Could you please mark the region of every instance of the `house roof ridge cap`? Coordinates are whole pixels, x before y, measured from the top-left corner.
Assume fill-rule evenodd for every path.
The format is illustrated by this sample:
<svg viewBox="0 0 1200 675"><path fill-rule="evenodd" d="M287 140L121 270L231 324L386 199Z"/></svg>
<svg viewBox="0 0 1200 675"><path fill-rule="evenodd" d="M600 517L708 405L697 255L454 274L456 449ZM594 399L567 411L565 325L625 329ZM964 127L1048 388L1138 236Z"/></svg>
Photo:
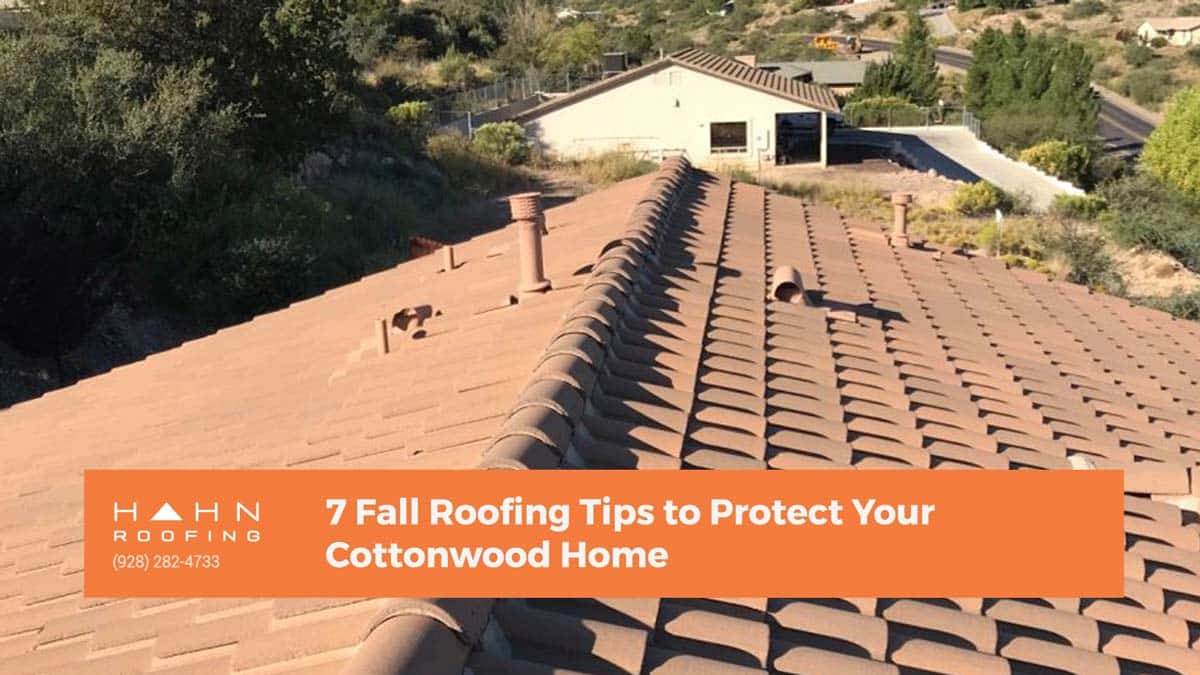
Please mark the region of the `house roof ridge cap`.
<svg viewBox="0 0 1200 675"><path fill-rule="evenodd" d="M391 601L372 622L346 672L366 674L370 668L369 661L379 658L380 653L396 647L398 651L418 653L428 646L424 643L440 635L439 627L458 639L459 648L455 654L444 654L456 662L464 661L469 650L481 641L494 600L490 598L460 598L456 599L399 599ZM646 193L637 203L652 202L666 206L652 213L650 225L659 233L673 212L678 190L685 185L693 169L686 157L680 156L664 160ZM417 639L401 641L393 645L379 629L393 619L413 616L422 617L433 623L433 632L427 632ZM557 468L559 466L531 467L518 459L505 456L501 462L489 461L488 452L499 445L513 443L513 430L507 426L495 435L476 468L502 469ZM513 413L529 407L537 399L526 394L542 380L531 379L523 388L513 406ZM578 318L574 307L564 318L546 350L560 337L563 328ZM551 414L559 416L573 429L575 420L567 419L565 411L547 407ZM594 373L599 365L587 363L579 355L568 355L569 360L580 362ZM454 668L452 663L430 663L431 673ZM387 661L399 663L407 662L406 653L393 653ZM590 274L588 281L593 281L592 277L611 274L602 270ZM645 219L645 213L632 213L630 219ZM542 453L534 456L558 456L551 453ZM628 246L623 242L617 246Z"/></svg>

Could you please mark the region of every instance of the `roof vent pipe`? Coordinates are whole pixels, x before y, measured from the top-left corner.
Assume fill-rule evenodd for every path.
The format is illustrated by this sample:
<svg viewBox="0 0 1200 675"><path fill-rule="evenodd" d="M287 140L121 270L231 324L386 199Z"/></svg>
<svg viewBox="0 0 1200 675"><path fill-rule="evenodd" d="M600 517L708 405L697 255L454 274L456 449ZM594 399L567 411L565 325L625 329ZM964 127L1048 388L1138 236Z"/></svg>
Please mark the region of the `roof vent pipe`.
<svg viewBox="0 0 1200 675"><path fill-rule="evenodd" d="M512 217L516 225L520 260L520 277L518 291L523 295L543 292L549 289L550 285L544 274L542 243L542 236L544 229L544 218L540 206L540 193L532 192L511 196L509 200Z"/></svg>
<svg viewBox="0 0 1200 675"><path fill-rule="evenodd" d="M799 272L791 266L781 266L776 268L773 274L771 288L772 297L781 301L793 304L806 304L806 299L802 282Z"/></svg>
<svg viewBox="0 0 1200 675"><path fill-rule="evenodd" d="M378 355L383 356L388 354L390 350L389 339L390 326L389 321L385 318L381 318L376 321L376 347Z"/></svg>
<svg viewBox="0 0 1200 675"><path fill-rule="evenodd" d="M909 243L908 224L908 209L914 199L910 193L898 192L891 195L894 213L894 226L891 241L892 245L907 247Z"/></svg>
<svg viewBox="0 0 1200 675"><path fill-rule="evenodd" d="M442 267L443 271L448 272L454 270L456 266L454 246L448 244L441 248L442 260Z"/></svg>

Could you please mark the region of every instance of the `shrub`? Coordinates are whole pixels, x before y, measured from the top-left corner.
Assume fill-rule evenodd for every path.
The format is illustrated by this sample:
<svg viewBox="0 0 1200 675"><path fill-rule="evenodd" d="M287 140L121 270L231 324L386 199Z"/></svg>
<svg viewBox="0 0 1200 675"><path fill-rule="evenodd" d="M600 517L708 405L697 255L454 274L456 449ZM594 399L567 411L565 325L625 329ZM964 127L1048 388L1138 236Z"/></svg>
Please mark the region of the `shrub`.
<svg viewBox="0 0 1200 675"><path fill-rule="evenodd" d="M1127 44L1124 49L1124 58L1127 63L1135 67L1142 67L1150 63L1154 57L1154 52L1152 48L1140 42L1135 41Z"/></svg>
<svg viewBox="0 0 1200 675"><path fill-rule="evenodd" d="M1063 14L1064 19L1071 20L1075 20L1089 18L1103 13L1106 9L1104 3L1099 0L1077 0L1070 4Z"/></svg>
<svg viewBox="0 0 1200 675"><path fill-rule="evenodd" d="M1163 122L1154 130L1145 146L1142 157L1142 164L1153 174L1173 187L1200 199L1200 88L1191 88L1178 94L1168 109Z"/></svg>
<svg viewBox="0 0 1200 675"><path fill-rule="evenodd" d="M1176 15L1182 17L1191 17L1200 15L1200 3L1193 2L1182 5L1176 9Z"/></svg>
<svg viewBox="0 0 1200 675"><path fill-rule="evenodd" d="M1150 41L1150 46L1156 49L1161 49L1165 47L1169 44L1166 38L1161 36L1157 36Z"/></svg>
<svg viewBox="0 0 1200 675"><path fill-rule="evenodd" d="M432 135L426 143L426 153L442 171L451 186L473 195L484 196L520 188L526 181L525 176L499 160L481 154L468 139L456 132Z"/></svg>
<svg viewBox="0 0 1200 675"><path fill-rule="evenodd" d="M1186 56L1190 62L1194 65L1200 66L1200 45L1189 48L1186 53Z"/></svg>
<svg viewBox="0 0 1200 675"><path fill-rule="evenodd" d="M1140 246L1162 251L1173 256L1192 271L1200 271L1200 229L1195 224L1200 221L1200 206L1196 201L1173 189L1148 172L1143 171L1102 186L1100 194L1109 205L1109 213L1104 222L1110 233L1117 242L1126 246Z"/></svg>
<svg viewBox="0 0 1200 675"><path fill-rule="evenodd" d="M399 130L404 138L413 148L422 148L433 126L433 110L430 103L422 101L410 101L393 106L387 112L387 117Z"/></svg>
<svg viewBox="0 0 1200 675"><path fill-rule="evenodd" d="M1075 142L1083 142L1091 138L1095 132L1094 126L1089 126L1088 120L1068 116L1048 114L1036 104L1012 104L988 113L982 124L982 138L995 147L1007 151L1024 149L1045 141L1055 139L1065 139Z"/></svg>
<svg viewBox="0 0 1200 675"><path fill-rule="evenodd" d="M1093 71L1093 78L1097 81L1103 82L1111 79L1120 74L1120 70L1114 66L1105 62L1103 62L1096 65Z"/></svg>
<svg viewBox="0 0 1200 675"><path fill-rule="evenodd" d="M475 69L471 56L460 52L452 45L437 64L438 75L446 85L464 88L471 86L476 80Z"/></svg>
<svg viewBox="0 0 1200 675"><path fill-rule="evenodd" d="M974 216L991 214L997 209L1005 209L1009 207L1010 201L1002 191L986 181L981 181L974 183L969 183L958 188L951 198L951 208L960 214Z"/></svg>
<svg viewBox="0 0 1200 675"><path fill-rule="evenodd" d="M1049 140L1030 147L1020 153L1019 160L1029 164L1049 174L1076 184L1082 183L1086 177L1092 154L1088 146L1057 140Z"/></svg>
<svg viewBox="0 0 1200 675"><path fill-rule="evenodd" d="M1059 194L1054 197L1051 207L1051 213L1062 218L1074 220L1091 221L1096 220L1107 208L1106 202L1101 198L1089 195L1077 195Z"/></svg>
<svg viewBox="0 0 1200 675"><path fill-rule="evenodd" d="M1169 71L1160 68L1144 67L1133 71L1127 75L1122 84L1123 93L1133 99L1140 104L1154 104L1163 102L1168 98L1175 81L1173 74Z"/></svg>
<svg viewBox="0 0 1200 675"><path fill-rule="evenodd" d="M580 164L580 170L584 178L589 182L596 185L606 185L643 175L654 171L658 165L653 161L639 158L632 153L619 150L613 150L583 160Z"/></svg>
<svg viewBox="0 0 1200 675"><path fill-rule="evenodd" d="M991 220L981 227L975 238L975 247L993 256L1012 257L1040 262L1045 256L1045 247L1037 222L1028 220L1016 220L997 223Z"/></svg>
<svg viewBox="0 0 1200 675"><path fill-rule="evenodd" d="M1052 241L1052 247L1068 265L1066 280L1114 295L1123 295L1125 287L1124 282L1115 263L1106 251L1104 238L1098 233L1067 225Z"/></svg>
<svg viewBox="0 0 1200 675"><path fill-rule="evenodd" d="M1179 291L1165 298L1155 299L1147 304L1167 312L1178 318L1196 321L1200 321L1200 291L1194 291L1188 292Z"/></svg>
<svg viewBox="0 0 1200 675"><path fill-rule="evenodd" d="M893 96L879 96L850 102L844 106L843 113L846 123L853 126L897 126L924 125L927 120L925 110L901 98Z"/></svg>
<svg viewBox="0 0 1200 675"><path fill-rule="evenodd" d="M895 15L890 13L879 13L877 23L880 28L887 29L892 27L897 23L897 19Z"/></svg>
<svg viewBox="0 0 1200 675"><path fill-rule="evenodd" d="M530 147L525 135L524 129L516 122L501 122L484 124L476 130L471 146L482 155L511 166L519 165L528 161L530 156Z"/></svg>

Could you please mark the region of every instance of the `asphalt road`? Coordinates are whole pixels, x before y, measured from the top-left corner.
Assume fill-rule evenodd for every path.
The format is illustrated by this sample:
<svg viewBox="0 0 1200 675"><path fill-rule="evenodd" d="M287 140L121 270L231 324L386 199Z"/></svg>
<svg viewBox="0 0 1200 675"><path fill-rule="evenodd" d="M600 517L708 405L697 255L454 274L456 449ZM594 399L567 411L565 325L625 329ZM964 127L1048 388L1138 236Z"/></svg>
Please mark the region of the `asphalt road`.
<svg viewBox="0 0 1200 675"><path fill-rule="evenodd" d="M1135 112L1110 99L1101 96L1098 130L1107 147L1112 150L1140 149L1155 127L1154 123L1144 119ZM971 56L940 48L936 53L936 58L939 63L949 67L965 70L971 66ZM894 43L887 40L864 38L860 41L865 48L882 51L890 51Z"/></svg>

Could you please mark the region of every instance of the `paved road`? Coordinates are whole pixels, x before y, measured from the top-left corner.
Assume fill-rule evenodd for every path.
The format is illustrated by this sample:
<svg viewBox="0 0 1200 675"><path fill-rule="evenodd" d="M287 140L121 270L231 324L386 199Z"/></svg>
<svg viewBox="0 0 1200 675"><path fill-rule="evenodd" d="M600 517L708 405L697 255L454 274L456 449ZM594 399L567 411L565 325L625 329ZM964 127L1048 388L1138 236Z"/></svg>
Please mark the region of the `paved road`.
<svg viewBox="0 0 1200 675"><path fill-rule="evenodd" d="M1067 193L1067 189L1061 184L1041 174L1028 165L1013 160L988 148L964 127L944 126L927 127L902 127L886 129L840 129L830 138L833 148L839 145L864 145L894 149L899 146L918 170L934 169L943 177L969 182L985 180L1012 194L1028 195L1033 210L1046 212L1056 195Z"/></svg>
<svg viewBox="0 0 1200 675"><path fill-rule="evenodd" d="M1098 130L1106 145L1111 150L1119 150L1140 149L1155 127L1154 122L1143 118L1138 112L1123 105L1118 101L1101 96ZM970 54L944 48L936 50L936 58L939 64L952 68L965 70L970 67L972 58ZM863 46L874 50L889 51L895 42L886 40L870 38L862 38Z"/></svg>

